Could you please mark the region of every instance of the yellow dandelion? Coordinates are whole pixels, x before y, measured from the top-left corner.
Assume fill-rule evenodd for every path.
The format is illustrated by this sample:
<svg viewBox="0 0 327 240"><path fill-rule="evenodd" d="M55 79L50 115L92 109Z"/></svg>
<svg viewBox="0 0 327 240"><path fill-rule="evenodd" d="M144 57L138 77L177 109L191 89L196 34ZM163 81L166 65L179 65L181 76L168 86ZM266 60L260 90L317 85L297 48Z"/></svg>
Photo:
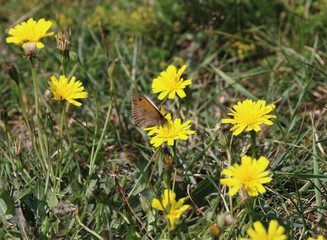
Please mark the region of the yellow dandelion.
<svg viewBox="0 0 327 240"><path fill-rule="evenodd" d="M84 87L82 86L82 82L78 81L75 82L76 77L72 77L70 82L66 76L60 76L59 81L55 76L51 76L51 81L49 81L50 87L48 88L54 95L53 99L59 101L67 100L69 102L77 106L83 105L79 102L74 99L86 98L88 97L88 93L84 91Z"/></svg>
<svg viewBox="0 0 327 240"><path fill-rule="evenodd" d="M276 220L271 220L268 229L268 233L262 224L258 221L253 224L254 228L250 228L247 232L250 237L249 239L254 240L285 240L288 238L287 237L284 233L285 229L281 226L278 227L278 224ZM248 240L248 238L241 238L241 240Z"/></svg>
<svg viewBox="0 0 327 240"><path fill-rule="evenodd" d="M261 157L257 160L248 156L243 156L241 160L241 165L236 164L230 167L230 170L224 169L222 172L223 174L232 177L230 178L221 179L219 183L232 187L229 193L232 197L241 187L244 187L249 196L258 196L258 193L264 193L266 190L262 184L270 182L272 178L266 176L270 174L269 171L265 171L265 170L269 164L269 162L265 157Z"/></svg>
<svg viewBox="0 0 327 240"><path fill-rule="evenodd" d="M176 202L176 194L169 189L165 189L163 194L162 197L162 201L158 200L159 199L154 198L152 202L152 207L157 209L163 211L168 218L172 229L174 229L179 220L181 215L189 206L190 205L183 205L183 204L186 199L187 198L182 198L177 201L179 202Z"/></svg>
<svg viewBox="0 0 327 240"><path fill-rule="evenodd" d="M247 100L240 102L234 106L233 105L234 110L228 109L233 113L227 113L235 118L233 119L222 119L221 122L226 123L237 124L230 129L231 131L235 130L234 135L238 135L246 128L247 132L253 130L257 132L261 130L260 124L264 124L271 125L274 123L269 120L269 118L276 118L276 115L266 115L269 113L275 108L275 105L273 104L266 106L266 101L260 99L258 102L254 102L251 100Z"/></svg>
<svg viewBox="0 0 327 240"><path fill-rule="evenodd" d="M35 44L37 48L42 48L45 46L40 41L43 37L50 36L54 34L53 32L47 33L52 24L51 21L46 21L45 19L41 19L37 22L32 19L34 18L30 18L27 22L23 22L20 24L9 30L9 35L11 35L11 37L7 37L6 40L7 43L22 44L24 49L27 43L33 43Z"/></svg>
<svg viewBox="0 0 327 240"><path fill-rule="evenodd" d="M168 93L169 95L169 99L173 99L175 97L176 93L180 98L184 98L186 95L183 89L188 85L192 83L192 79L186 80L185 80L181 77L183 73L187 66L183 65L181 69L177 72L176 67L172 65L169 65L166 71L161 72L160 76L154 79L152 85L152 89L154 93L158 93L161 92L158 97L158 99L162 100Z"/></svg>
<svg viewBox="0 0 327 240"><path fill-rule="evenodd" d="M161 126L157 127L158 126L144 129L149 131L148 135L151 136L155 134L157 134L151 139L150 143L155 147L158 147L165 142L167 141L168 145L173 145L175 140L179 139L186 140L189 138L188 134L193 134L196 132L188 129L191 127L190 123L191 121L189 120L182 124L180 118L176 118L173 122L171 119L171 116L172 115L168 114L164 117L167 119L167 123Z"/></svg>
<svg viewBox="0 0 327 240"><path fill-rule="evenodd" d="M308 240L324 240L323 236L321 235L319 235L318 238L315 238L309 237Z"/></svg>

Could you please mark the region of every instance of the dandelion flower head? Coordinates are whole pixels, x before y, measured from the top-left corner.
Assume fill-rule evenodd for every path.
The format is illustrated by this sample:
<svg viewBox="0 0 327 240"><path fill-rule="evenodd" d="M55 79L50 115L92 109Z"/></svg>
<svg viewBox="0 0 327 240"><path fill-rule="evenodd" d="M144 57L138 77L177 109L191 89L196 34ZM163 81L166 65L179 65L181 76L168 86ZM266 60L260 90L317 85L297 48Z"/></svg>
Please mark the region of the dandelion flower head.
<svg viewBox="0 0 327 240"><path fill-rule="evenodd" d="M270 174L269 171L265 171L265 170L269 164L269 162L265 157L261 157L257 160L248 156L243 156L241 160L241 165L237 164L231 166L230 170L225 169L221 172L231 178L220 179L220 184L225 184L232 187L229 194L233 196L241 187L244 187L249 196L258 196L258 193L264 193L266 190L262 184L270 182L272 178L266 176Z"/></svg>
<svg viewBox="0 0 327 240"><path fill-rule="evenodd" d="M86 98L88 97L88 93L84 91L84 87L82 86L82 82L78 81L75 81L76 77L72 77L70 81L69 81L67 77L62 75L58 80L55 76L51 76L51 81L49 81L50 87L48 88L54 95L53 99L59 101L67 100L69 102L77 106L83 105L79 102L74 99Z"/></svg>
<svg viewBox="0 0 327 240"><path fill-rule="evenodd" d="M247 231L250 238L248 239L255 240L285 240L288 238L287 237L284 233L285 229L281 226L278 227L278 224L276 220L271 220L267 232L266 230L262 224L258 221L253 224L254 228L251 228ZM241 240L247 240L247 238L241 238Z"/></svg>
<svg viewBox="0 0 327 240"><path fill-rule="evenodd" d="M47 33L53 22L49 21L44 20L46 19L41 19L37 22L31 18L26 22L23 22L20 24L9 30L9 35L11 35L12 36L6 38L6 42L9 43L19 44L23 44L23 48L25 48L26 44L29 43L33 43L35 44L37 48L43 48L44 46L42 42L39 41L44 37L53 35L55 33L51 32Z"/></svg>
<svg viewBox="0 0 327 240"><path fill-rule="evenodd" d="M318 238L315 238L309 237L308 240L324 240L323 236L321 235L319 235Z"/></svg>
<svg viewBox="0 0 327 240"><path fill-rule="evenodd" d="M163 99L169 94L169 99L173 99L175 97L176 93L180 98L184 98L186 95L183 89L188 85L192 83L192 79L186 80L185 80L181 77L183 73L187 66L185 65L184 64L178 72L175 66L171 65L169 65L166 71L161 72L160 76L154 79L152 85L152 89L154 93L158 93L161 92L158 97L158 99L162 100Z"/></svg>
<svg viewBox="0 0 327 240"><path fill-rule="evenodd" d="M266 101L262 100L255 102L251 100L247 100L240 102L232 108L234 109L228 109L233 113L227 113L235 118L233 119L222 119L221 122L226 123L236 124L229 130L234 131L233 135L238 135L246 128L247 132L253 130L257 132L261 130L260 124L264 124L271 125L274 123L269 120L269 118L276 118L276 115L268 115L276 106L273 104L266 106Z"/></svg>
<svg viewBox="0 0 327 240"><path fill-rule="evenodd" d="M163 125L158 127L157 126L149 128L144 129L149 131L148 135L151 136L155 134L157 134L151 139L150 143L155 147L158 147L165 142L167 141L168 145L173 145L175 140L179 139L186 140L189 138L188 134L193 134L196 132L188 129L191 127L190 123L191 121L189 120L182 124L180 118L176 118L173 122L171 119L171 116L172 115L168 114L165 116L168 122Z"/></svg>
<svg viewBox="0 0 327 240"><path fill-rule="evenodd" d="M183 212L184 211L190 206L188 205L183 205L183 204L186 199L187 198L183 198L179 199L176 203L176 194L169 189L165 189L163 194L162 197L162 201L158 200L159 199L154 198L152 202L152 207L162 211L164 211L164 212L168 218L173 229L174 229L176 224L176 220L178 220Z"/></svg>

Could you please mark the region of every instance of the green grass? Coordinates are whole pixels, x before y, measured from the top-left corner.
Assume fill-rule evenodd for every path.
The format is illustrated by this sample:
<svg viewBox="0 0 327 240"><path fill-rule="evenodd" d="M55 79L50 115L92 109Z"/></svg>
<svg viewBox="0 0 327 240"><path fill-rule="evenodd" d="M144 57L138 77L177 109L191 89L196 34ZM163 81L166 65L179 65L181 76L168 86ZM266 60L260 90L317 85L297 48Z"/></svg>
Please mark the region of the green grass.
<svg viewBox="0 0 327 240"><path fill-rule="evenodd" d="M234 223L225 228L216 239L238 239L246 236L252 220L259 221L267 227L270 220L275 219L283 226L289 239L306 239L320 235L327 237L326 201L327 197L326 172L327 133L326 118L327 4L324 0L310 1L188 1L80 1L68 3L49 1L2 1L0 12L1 45L0 106L8 115L8 123L2 118L0 125L0 239L129 239L150 239L146 229L154 239L215 239L208 227L223 224L219 214L226 213L230 203L228 188L219 184L222 169L228 168L229 155L232 163L239 163L242 155L251 155L251 138L248 131L233 137L228 125L220 123L222 118L227 118L228 108L246 99L264 99L268 104L275 103L273 126L264 126L257 134L257 157L263 156L270 160L269 167L273 180L265 185L267 192L251 200L253 211L249 211L238 193L232 198ZM61 163L62 177L59 188L56 170L59 165L61 106L47 89L51 76L63 74L54 37L44 38L45 47L39 51L35 60L40 108L40 123L35 123L34 93L30 61L20 56L20 50L12 44L7 44L8 30L16 25L21 20L45 18L54 22L52 30L56 33L62 28L72 28L72 41L71 58L66 73L81 80L89 95L80 108L70 104L67 110L68 128L64 126ZM176 151L170 145L156 154L145 131L136 127L132 121L130 96L132 92L138 92L149 96L155 103L161 104L151 89L152 80L171 64L179 67L186 63L188 76L193 80L185 100L164 100L165 112L190 121L195 132L188 141L179 140ZM176 169L179 177L174 188L178 198L187 198L185 203L190 205L176 231L169 232L163 213L150 207L152 199L160 197ZM10 78L6 71L6 64L13 64L19 72L22 94L33 136L28 132L16 84ZM120 59L108 73L108 68L116 58ZM173 156L177 156L170 169L168 162ZM98 25L100 20L103 28L103 40ZM36 152L31 140L36 141ZM16 154L18 144L22 150ZM43 157L41 149L46 149Z"/></svg>

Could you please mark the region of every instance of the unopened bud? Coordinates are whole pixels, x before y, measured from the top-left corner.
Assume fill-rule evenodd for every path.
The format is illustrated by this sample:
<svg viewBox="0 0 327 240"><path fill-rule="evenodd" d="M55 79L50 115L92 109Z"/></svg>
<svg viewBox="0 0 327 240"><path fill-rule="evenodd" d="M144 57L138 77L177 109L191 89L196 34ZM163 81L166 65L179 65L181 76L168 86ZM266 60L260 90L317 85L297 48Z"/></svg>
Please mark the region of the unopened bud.
<svg viewBox="0 0 327 240"><path fill-rule="evenodd" d="M233 217L231 215L224 212L220 214L219 214L217 218L218 218L218 224L221 229L224 229L229 226L233 223Z"/></svg>
<svg viewBox="0 0 327 240"><path fill-rule="evenodd" d="M152 208L150 203L146 197L141 194L139 194L139 198L143 211L147 213L149 210L150 212Z"/></svg>
<svg viewBox="0 0 327 240"><path fill-rule="evenodd" d="M33 116L33 120L36 125L41 132L42 133L46 132L45 131L44 125L42 120L38 114L34 114Z"/></svg>
<svg viewBox="0 0 327 240"><path fill-rule="evenodd" d="M219 131L218 134L218 138L219 144L223 147L221 148L225 149L229 147L229 144L227 136L221 131Z"/></svg>
<svg viewBox="0 0 327 240"><path fill-rule="evenodd" d="M51 114L48 110L47 108L46 114L46 118L45 123L47 127L48 128L53 132L54 121L53 120L51 116Z"/></svg>
<svg viewBox="0 0 327 240"><path fill-rule="evenodd" d="M70 51L69 54L70 59L74 62L77 62L78 60L78 56L76 52L72 51Z"/></svg>
<svg viewBox="0 0 327 240"><path fill-rule="evenodd" d="M69 52L71 48L71 29L68 31L64 29L60 31L59 31L57 35L55 35L57 45L57 49L63 52L65 52L69 53Z"/></svg>
<svg viewBox="0 0 327 240"><path fill-rule="evenodd" d="M21 154L21 142L19 140L15 139L14 142L14 146L15 154L18 158Z"/></svg>
<svg viewBox="0 0 327 240"><path fill-rule="evenodd" d="M7 127L8 123L8 116L7 112L5 108L2 108L1 111L1 119L5 124Z"/></svg>
<svg viewBox="0 0 327 240"><path fill-rule="evenodd" d="M219 239L218 237L220 236L222 231L221 232L221 228L216 224L214 224L209 227L210 231L210 233L213 239Z"/></svg>
<svg viewBox="0 0 327 240"><path fill-rule="evenodd" d="M15 65L10 64L6 66L6 70L7 70L9 75L13 81L15 81L18 85L19 83L19 78L18 73L15 67L13 66Z"/></svg>

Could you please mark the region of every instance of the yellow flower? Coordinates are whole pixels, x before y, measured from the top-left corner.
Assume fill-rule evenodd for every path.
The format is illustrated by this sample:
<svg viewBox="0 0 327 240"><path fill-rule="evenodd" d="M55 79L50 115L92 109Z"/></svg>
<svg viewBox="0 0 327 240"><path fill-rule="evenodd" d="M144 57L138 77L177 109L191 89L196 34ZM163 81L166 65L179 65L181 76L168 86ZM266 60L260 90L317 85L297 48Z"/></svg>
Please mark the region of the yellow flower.
<svg viewBox="0 0 327 240"><path fill-rule="evenodd" d="M175 140L179 139L186 140L189 138L188 134L193 134L196 132L192 130L188 130L191 126L190 124L191 120L184 122L186 123L181 124L181 118L176 118L173 123L173 121L171 121L171 116L172 115L168 114L164 117L167 119L167 123L161 126L157 127L157 126L144 129L151 131L147 134L152 137L153 133L157 135L153 137L150 142L154 147L158 147L163 143L168 141L168 145L173 145Z"/></svg>
<svg viewBox="0 0 327 240"><path fill-rule="evenodd" d="M269 118L276 118L276 115L266 115L269 113L275 108L275 105L273 104L266 106L266 101L260 99L258 102L254 102L251 100L247 100L240 102L234 106L233 105L234 110L228 108L233 113L227 113L235 118L233 119L222 119L221 122L226 123L237 124L229 130L234 131L232 130L236 129L233 135L238 135L246 128L247 132L253 130L257 132L261 130L260 124L264 124L271 125L274 123L269 120Z"/></svg>
<svg viewBox="0 0 327 240"><path fill-rule="evenodd" d="M179 199L177 203L176 200L176 194L169 189L165 189L163 196L162 194L162 199L161 203L158 199L154 198L152 202L152 207L157 209L163 211L168 218L170 222L172 229L174 229L177 221L180 217L183 211L184 211L190 206L188 205L183 205L184 202L186 198Z"/></svg>
<svg viewBox="0 0 327 240"><path fill-rule="evenodd" d="M230 167L230 170L225 169L221 172L227 176L231 176L231 178L220 179L220 184L225 184L232 187L229 194L233 196L241 187L244 187L249 196L258 196L258 193L263 193L266 191L262 184L270 182L273 179L270 177L266 177L269 173L269 171L264 171L267 167L269 165L269 161L265 157L261 157L257 160L248 156L243 156L241 160L241 165L236 164Z"/></svg>
<svg viewBox="0 0 327 240"><path fill-rule="evenodd" d="M309 237L308 240L324 240L323 236L321 235L319 235L317 239L315 238Z"/></svg>
<svg viewBox="0 0 327 240"><path fill-rule="evenodd" d="M75 82L76 77L72 77L70 81L67 80L69 79L65 76L60 76L59 80L54 76L51 77L51 83L49 80L50 87L48 88L54 95L54 100L61 101L66 100L71 103L77 106L83 105L79 102L74 99L86 98L88 97L88 93L86 92L82 92L84 91L84 87L82 86L82 82L78 81Z"/></svg>
<svg viewBox="0 0 327 240"><path fill-rule="evenodd" d="M6 40L7 43L22 44L24 49L26 45L26 43L33 43L35 44L37 48L43 48L44 46L40 41L43 37L50 36L54 34L53 32L47 33L52 24L51 21L46 21L45 19L41 19L37 22L32 19L34 18L30 18L27 22L23 22L15 27L9 30L9 34L13 36L7 37Z"/></svg>
<svg viewBox="0 0 327 240"><path fill-rule="evenodd" d="M276 220L271 220L269 225L268 232L266 230L262 224L258 221L253 224L254 228L255 229L251 228L247 231L249 236L251 240L285 240L288 238L287 237L284 233L285 229L281 225L279 228ZM241 240L247 240L247 238L241 238Z"/></svg>
<svg viewBox="0 0 327 240"><path fill-rule="evenodd" d="M152 87L153 92L156 93L161 92L158 98L158 99L162 100L168 93L169 95L169 99L173 99L174 98L176 93L180 98L184 98L186 95L183 89L188 85L192 83L192 79L186 80L184 80L181 76L187 66L183 65L181 69L177 72L176 67L172 65L169 65L166 71L161 72L160 76L159 76L153 80Z"/></svg>

